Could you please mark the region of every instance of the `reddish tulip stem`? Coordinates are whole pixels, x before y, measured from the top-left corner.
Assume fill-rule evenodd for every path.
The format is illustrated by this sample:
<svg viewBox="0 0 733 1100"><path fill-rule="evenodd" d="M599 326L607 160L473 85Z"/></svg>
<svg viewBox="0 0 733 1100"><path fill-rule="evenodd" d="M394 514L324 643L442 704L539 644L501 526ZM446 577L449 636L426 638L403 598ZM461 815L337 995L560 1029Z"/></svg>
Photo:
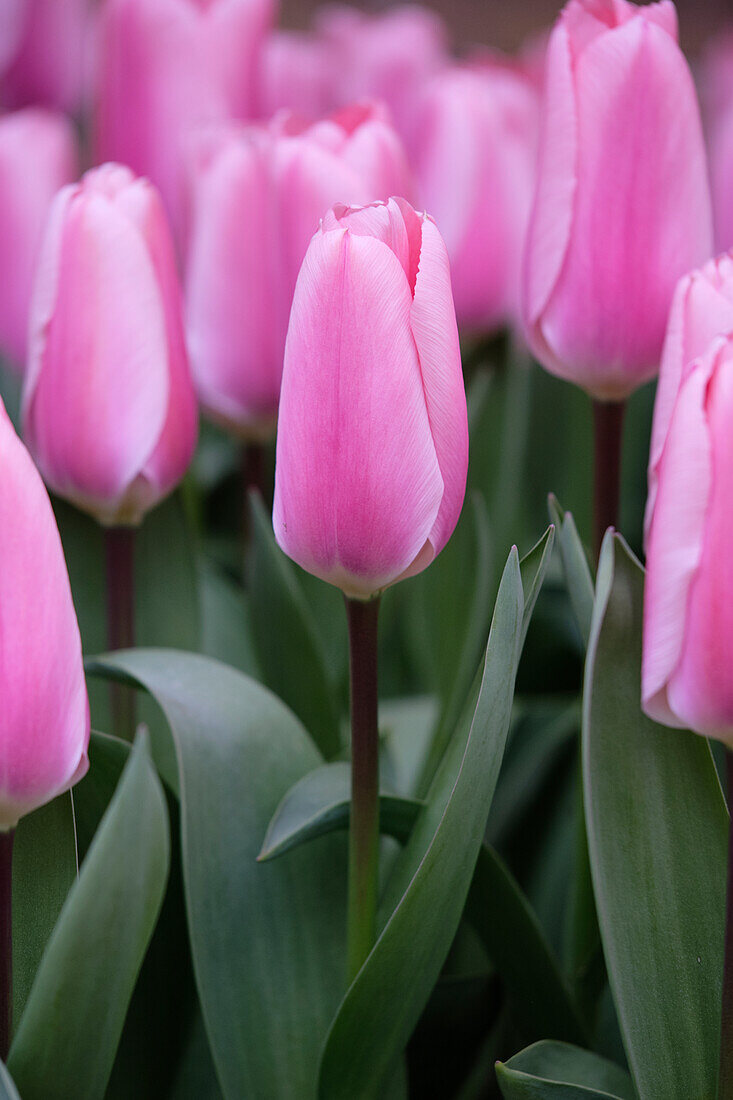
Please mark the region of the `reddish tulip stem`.
<svg viewBox="0 0 733 1100"><path fill-rule="evenodd" d="M252 491L258 494L263 503L267 503L266 484L266 449L263 444L256 442L248 442L243 445L241 453L242 518L242 544L244 551L245 569L246 573L246 560L251 537L249 503L249 495Z"/></svg>
<svg viewBox="0 0 733 1100"><path fill-rule="evenodd" d="M135 594L134 571L135 549L135 527L110 527L105 530L108 630L108 643L110 651L133 648L135 641ZM135 696L133 691L125 685L113 682L110 688L113 727L116 735L126 740L133 740L135 726Z"/></svg>
<svg viewBox="0 0 733 1100"><path fill-rule="evenodd" d="M593 400L594 426L594 547L597 558L607 527L618 525L620 492L622 439L625 402L605 402Z"/></svg>
<svg viewBox="0 0 733 1100"><path fill-rule="evenodd" d="M350 651L351 736L351 808L349 842L349 870L347 927L349 980L355 977L372 949L376 935L376 916L378 885L379 835L379 791L377 635L379 599L366 602L346 598Z"/></svg>
<svg viewBox="0 0 733 1100"><path fill-rule="evenodd" d="M0 833L0 1059L6 1063L10 1044L12 1015L12 861L14 830Z"/></svg>
<svg viewBox="0 0 733 1100"><path fill-rule="evenodd" d="M731 814L729 829L727 888L724 967L723 977L718 1092L718 1100L733 1100L733 814ZM729 809L733 809L733 752L726 750L728 798Z"/></svg>

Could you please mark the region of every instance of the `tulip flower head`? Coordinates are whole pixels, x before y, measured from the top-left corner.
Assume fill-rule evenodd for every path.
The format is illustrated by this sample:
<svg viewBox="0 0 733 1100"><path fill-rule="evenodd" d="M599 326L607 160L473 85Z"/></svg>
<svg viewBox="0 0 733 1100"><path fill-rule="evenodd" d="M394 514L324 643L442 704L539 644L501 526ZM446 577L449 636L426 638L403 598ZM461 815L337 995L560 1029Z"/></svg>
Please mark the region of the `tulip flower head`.
<svg viewBox="0 0 733 1100"><path fill-rule="evenodd" d="M202 405L210 416L243 438L262 439L273 435L279 395L286 333L296 279L309 242L324 212L336 201L366 202L408 187L406 160L401 145L382 108L361 103L309 126L285 114L266 127L222 127L203 135L192 170L192 222L187 268L187 319L193 372Z"/></svg>
<svg viewBox="0 0 733 1100"><path fill-rule="evenodd" d="M288 332L278 428L273 522L278 545L304 569L341 588L350 597L368 599L398 580L421 572L444 547L458 520L465 492L468 452L466 404L446 248L433 221L399 198L361 208L338 206L328 213L309 247L297 283Z"/></svg>
<svg viewBox="0 0 733 1100"><path fill-rule="evenodd" d="M180 293L171 238L160 199L153 186L119 165L106 165L88 172L80 183L63 188L53 204L44 241L31 312L29 363L23 396L23 424L26 441L49 487L107 524L133 524L178 484L191 460L197 436L197 412L184 343Z"/></svg>
<svg viewBox="0 0 733 1100"><path fill-rule="evenodd" d="M524 260L523 316L531 348L548 370L581 386L598 399L621 400L657 372L672 295L678 279L712 253L711 203L698 105L690 70L678 46L676 12L670 0L639 7L624 0L569 0L552 34L548 49L537 185Z"/></svg>
<svg viewBox="0 0 733 1100"><path fill-rule="evenodd" d="M89 710L82 663L81 642L61 542L51 505L40 477L0 402L0 645L0 830L12 829L21 817L52 799L79 780L88 768Z"/></svg>
<svg viewBox="0 0 733 1100"><path fill-rule="evenodd" d="M91 32L92 8L90 0L6 0L0 6L0 101L7 109L39 104L74 112L80 105L84 94L87 69L86 55Z"/></svg>
<svg viewBox="0 0 733 1100"><path fill-rule="evenodd" d="M656 404L649 473L650 495L647 510L647 571L645 595L642 695L645 712L661 723L720 738L733 748L733 689L729 672L733 655L733 569L729 547L733 530L730 503L733 492L733 437L729 428L733 419L733 256L727 255L680 281L672 311Z"/></svg>

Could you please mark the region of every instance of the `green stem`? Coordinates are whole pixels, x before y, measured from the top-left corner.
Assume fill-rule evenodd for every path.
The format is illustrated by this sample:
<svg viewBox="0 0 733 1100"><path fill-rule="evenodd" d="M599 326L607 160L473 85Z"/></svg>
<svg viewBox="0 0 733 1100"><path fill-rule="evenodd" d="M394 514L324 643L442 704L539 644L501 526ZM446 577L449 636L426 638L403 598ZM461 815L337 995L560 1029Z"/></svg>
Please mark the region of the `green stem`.
<svg viewBox="0 0 733 1100"><path fill-rule="evenodd" d="M109 650L132 649L135 642L135 589L134 585L135 527L110 527L105 530L108 636ZM119 737L129 741L133 739L135 727L135 696L133 690L125 685L113 682L110 687L110 694L114 732Z"/></svg>
<svg viewBox="0 0 733 1100"><path fill-rule="evenodd" d="M350 651L351 722L351 808L349 842L349 874L347 928L349 981L355 977L370 952L376 938L376 915L378 884L379 835L379 779L377 701L377 634L379 599L365 602L346 598Z"/></svg>
<svg viewBox="0 0 733 1100"><path fill-rule="evenodd" d="M717 1100L733 1100L733 814L731 814L729 829L726 920L725 931L725 946L722 997L719 1067ZM733 753L726 748L728 799L729 809L733 809Z"/></svg>
<svg viewBox="0 0 733 1100"><path fill-rule="evenodd" d="M593 400L594 424L594 546L597 557L607 528L618 526L619 512L623 422L626 402L606 402Z"/></svg>

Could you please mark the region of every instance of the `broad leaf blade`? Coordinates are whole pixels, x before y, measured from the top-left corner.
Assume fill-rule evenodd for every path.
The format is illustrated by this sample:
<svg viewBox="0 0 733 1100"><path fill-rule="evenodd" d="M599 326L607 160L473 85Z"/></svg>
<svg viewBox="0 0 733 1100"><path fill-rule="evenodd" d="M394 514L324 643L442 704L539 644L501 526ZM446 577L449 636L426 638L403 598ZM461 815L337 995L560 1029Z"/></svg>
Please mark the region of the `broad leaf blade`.
<svg viewBox="0 0 733 1100"><path fill-rule="evenodd" d="M637 1100L631 1077L617 1065L599 1056L566 1043L543 1041L530 1046L504 1063L497 1063L497 1075L503 1097L507 1100Z"/></svg>
<svg viewBox="0 0 733 1100"><path fill-rule="evenodd" d="M584 689L584 780L588 841L596 900L607 965L629 1062L642 1100L667 1100L671 1097L714 1097L716 1089L725 898L727 813L708 743L694 734L658 726L640 712L640 684L643 573L618 536L606 535L600 562Z"/></svg>
<svg viewBox="0 0 733 1100"><path fill-rule="evenodd" d="M25 1100L97 1100L104 1095L134 985L160 909L168 868L168 821L161 787L149 757L146 738L138 738L115 794L47 946L11 1048L8 1066Z"/></svg>

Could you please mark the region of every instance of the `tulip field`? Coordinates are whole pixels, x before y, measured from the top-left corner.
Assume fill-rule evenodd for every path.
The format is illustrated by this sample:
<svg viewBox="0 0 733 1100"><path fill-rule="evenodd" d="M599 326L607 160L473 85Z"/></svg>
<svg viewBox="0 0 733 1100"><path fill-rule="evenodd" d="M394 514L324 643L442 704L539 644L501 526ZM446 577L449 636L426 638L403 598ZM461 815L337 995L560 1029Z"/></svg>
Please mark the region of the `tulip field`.
<svg viewBox="0 0 733 1100"><path fill-rule="evenodd" d="M673 1L568 0L511 53L459 34L459 6L275 7L275 0L0 0L0 1100L733 1100L733 556L733 27L716 20L691 50ZM518 0L500 16L509 24L542 8Z"/></svg>

